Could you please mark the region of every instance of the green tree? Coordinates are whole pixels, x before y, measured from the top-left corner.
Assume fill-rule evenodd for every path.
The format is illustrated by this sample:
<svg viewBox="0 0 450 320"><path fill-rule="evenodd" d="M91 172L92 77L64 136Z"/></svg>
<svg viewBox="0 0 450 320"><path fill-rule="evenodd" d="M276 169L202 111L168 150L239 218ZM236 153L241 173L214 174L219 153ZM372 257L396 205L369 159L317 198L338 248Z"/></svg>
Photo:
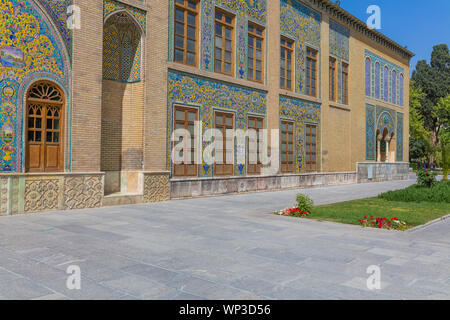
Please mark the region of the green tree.
<svg viewBox="0 0 450 320"><path fill-rule="evenodd" d="M424 123L424 127L430 132L429 139L430 144L429 157L429 163L433 166L435 159L435 153L438 149L441 129L448 125L449 121L448 113L446 108L441 109L437 106L443 98L445 106L445 99L450 93L450 54L448 46L444 44L433 46L433 51L431 57L431 62L429 65L424 59L418 62L415 70L412 75L412 79L416 87L420 88L424 95L420 100L420 105L418 109Z"/></svg>
<svg viewBox="0 0 450 320"><path fill-rule="evenodd" d="M450 165L450 124L448 119L450 118L450 94L444 98L441 98L436 109L437 116L442 122L442 127L439 138L440 142L439 146L440 158L444 176L444 181L446 181L448 176Z"/></svg>
<svg viewBox="0 0 450 320"><path fill-rule="evenodd" d="M421 102L424 98L425 94L411 81L410 90L410 158L411 160L421 162L428 159L427 158L430 147L429 144L429 131L426 130L424 126L424 120L420 112Z"/></svg>

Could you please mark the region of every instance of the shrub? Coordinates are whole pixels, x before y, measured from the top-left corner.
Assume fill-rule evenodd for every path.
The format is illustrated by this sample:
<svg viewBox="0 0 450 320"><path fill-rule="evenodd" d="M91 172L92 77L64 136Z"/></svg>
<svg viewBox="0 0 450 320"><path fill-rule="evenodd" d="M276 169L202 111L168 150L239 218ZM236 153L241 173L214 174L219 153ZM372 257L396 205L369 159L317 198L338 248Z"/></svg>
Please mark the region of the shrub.
<svg viewBox="0 0 450 320"><path fill-rule="evenodd" d="M415 171L419 170L418 169L418 164L414 162L413 162L411 163L410 164L410 168L411 168Z"/></svg>
<svg viewBox="0 0 450 320"><path fill-rule="evenodd" d="M314 205L314 203L312 199L306 195L302 194L297 194L296 199L296 207L303 212L311 213L313 209Z"/></svg>
<svg viewBox="0 0 450 320"><path fill-rule="evenodd" d="M435 184L436 180L435 174L428 170L419 170L417 173L417 183L422 186L430 187Z"/></svg>
<svg viewBox="0 0 450 320"><path fill-rule="evenodd" d="M402 190L390 191L379 195L379 198L389 201L410 202L425 202L446 203L450 203L450 181L445 182L438 182L434 183L431 187L426 187L418 185L414 185Z"/></svg>

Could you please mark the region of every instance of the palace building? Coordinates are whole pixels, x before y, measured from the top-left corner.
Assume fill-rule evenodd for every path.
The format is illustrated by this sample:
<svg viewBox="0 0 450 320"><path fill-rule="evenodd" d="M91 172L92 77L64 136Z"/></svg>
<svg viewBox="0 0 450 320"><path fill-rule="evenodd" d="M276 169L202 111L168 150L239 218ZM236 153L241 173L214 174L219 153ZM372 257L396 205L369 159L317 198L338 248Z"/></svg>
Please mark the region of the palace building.
<svg viewBox="0 0 450 320"><path fill-rule="evenodd" d="M110 205L161 201L173 199L335 184L403 179L408 176L409 106L409 63L414 54L328 0L0 0L0 215L52 210L89 208ZM244 146L215 151L216 158L240 152L248 156L236 158L230 163L195 161L194 148L201 153L209 146L202 136L209 128L222 131L224 142L232 141L228 130L269 130L272 160L279 170L268 174L260 160L249 161L251 149L248 142ZM193 154L184 161L173 162L172 151L175 144L171 133L177 129L186 129L191 135L184 153Z"/></svg>

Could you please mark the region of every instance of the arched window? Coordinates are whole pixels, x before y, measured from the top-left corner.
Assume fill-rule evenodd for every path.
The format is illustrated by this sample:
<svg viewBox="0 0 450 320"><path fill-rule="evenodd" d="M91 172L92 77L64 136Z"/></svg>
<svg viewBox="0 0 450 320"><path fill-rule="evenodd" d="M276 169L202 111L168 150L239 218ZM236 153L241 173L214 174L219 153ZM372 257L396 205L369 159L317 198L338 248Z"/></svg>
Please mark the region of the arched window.
<svg viewBox="0 0 450 320"><path fill-rule="evenodd" d="M381 82L380 76L381 78L380 69L380 64L377 62L375 65L375 97L376 99L380 99L380 80Z"/></svg>
<svg viewBox="0 0 450 320"><path fill-rule="evenodd" d="M400 89L400 106L403 106L404 104L404 78L403 74L400 74L400 85L399 83Z"/></svg>
<svg viewBox="0 0 450 320"><path fill-rule="evenodd" d="M393 71L392 76L392 100L390 101L394 104L397 104L397 75L396 71Z"/></svg>
<svg viewBox="0 0 450 320"><path fill-rule="evenodd" d="M64 100L61 90L54 84L46 81L42 81L34 84L29 90L27 95L26 136L26 159L25 168L27 172L56 172L63 171L64 160L63 157L63 122Z"/></svg>
<svg viewBox="0 0 450 320"><path fill-rule="evenodd" d="M365 80L366 92L366 96L371 96L371 60L368 58L366 58L365 67Z"/></svg>
<svg viewBox="0 0 450 320"><path fill-rule="evenodd" d="M387 103L389 100L389 71L387 66L385 66L384 71L384 99Z"/></svg>

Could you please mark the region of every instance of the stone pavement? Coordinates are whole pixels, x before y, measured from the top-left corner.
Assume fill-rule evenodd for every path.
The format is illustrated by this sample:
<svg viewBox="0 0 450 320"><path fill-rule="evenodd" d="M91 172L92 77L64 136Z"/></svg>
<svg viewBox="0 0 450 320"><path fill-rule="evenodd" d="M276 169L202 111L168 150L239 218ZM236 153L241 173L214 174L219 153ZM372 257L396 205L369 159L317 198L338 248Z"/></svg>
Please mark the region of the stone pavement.
<svg viewBox="0 0 450 320"><path fill-rule="evenodd" d="M322 204L374 196L386 190L404 188L415 181L407 181L343 186L185 200L162 203L72 211L44 213L0 218L0 299L450 299L450 219L413 232L395 232L362 228L354 226L275 216L271 212L292 205L297 192L303 192L313 197L317 204ZM367 268L373 264L381 267L381 290L371 291L366 288ZM81 268L81 290L69 290L66 285L67 267L75 264Z"/></svg>

